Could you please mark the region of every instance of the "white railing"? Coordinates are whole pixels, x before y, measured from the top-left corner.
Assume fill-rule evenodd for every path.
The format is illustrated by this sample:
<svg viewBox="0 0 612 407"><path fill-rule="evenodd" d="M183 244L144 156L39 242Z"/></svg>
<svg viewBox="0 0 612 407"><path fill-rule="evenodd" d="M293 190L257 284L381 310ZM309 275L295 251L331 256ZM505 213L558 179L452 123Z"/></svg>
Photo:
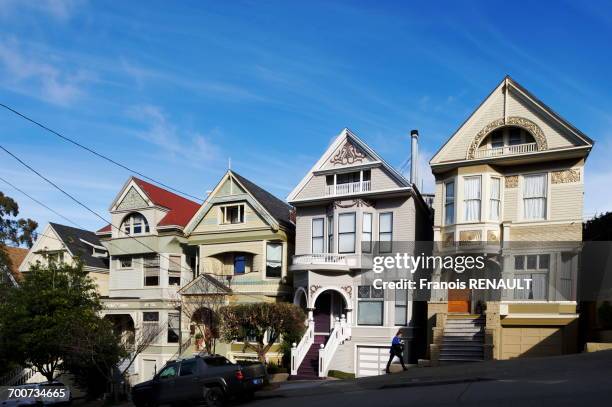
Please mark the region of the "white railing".
<svg viewBox="0 0 612 407"><path fill-rule="evenodd" d="M326 195L331 196L340 195L344 195L356 193L367 192L371 191L371 181L362 181L332 185L327 185L326 190Z"/></svg>
<svg viewBox="0 0 612 407"><path fill-rule="evenodd" d="M314 320L308 320L308 327L299 344L293 343L291 351L291 375L297 375L298 369L307 353L314 342Z"/></svg>
<svg viewBox="0 0 612 407"><path fill-rule="evenodd" d="M327 264L336 265L347 265L346 256L337 254L329 253L317 253L311 254L297 255L293 256L293 264L306 265L318 264L329 265Z"/></svg>
<svg viewBox="0 0 612 407"><path fill-rule="evenodd" d="M333 329L327 342L325 345L321 344L319 351L319 368L318 377L326 377L329 371L329 367L333 357L338 347L351 337L351 330L349 325L344 314L340 320L337 316L336 318Z"/></svg>
<svg viewBox="0 0 612 407"><path fill-rule="evenodd" d="M528 153L537 151L537 143L525 143L527 144L522 144L507 146L491 148L476 150L475 158L486 158L519 154Z"/></svg>

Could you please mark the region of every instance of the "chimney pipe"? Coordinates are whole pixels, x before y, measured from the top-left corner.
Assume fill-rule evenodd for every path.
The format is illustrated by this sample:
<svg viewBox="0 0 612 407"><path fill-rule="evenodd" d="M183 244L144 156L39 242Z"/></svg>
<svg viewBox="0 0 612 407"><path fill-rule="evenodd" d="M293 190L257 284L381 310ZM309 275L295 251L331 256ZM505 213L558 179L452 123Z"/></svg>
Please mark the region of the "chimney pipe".
<svg viewBox="0 0 612 407"><path fill-rule="evenodd" d="M415 185L417 184L417 180L418 172L417 174L418 162L418 139L419 135L418 130L415 129L410 131L411 139L411 160L410 180L411 184Z"/></svg>

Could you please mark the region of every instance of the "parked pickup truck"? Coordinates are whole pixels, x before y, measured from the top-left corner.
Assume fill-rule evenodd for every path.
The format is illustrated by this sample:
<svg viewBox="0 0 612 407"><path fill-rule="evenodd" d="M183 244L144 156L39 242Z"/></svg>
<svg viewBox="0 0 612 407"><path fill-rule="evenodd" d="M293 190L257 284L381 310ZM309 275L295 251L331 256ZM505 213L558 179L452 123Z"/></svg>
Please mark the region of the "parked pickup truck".
<svg viewBox="0 0 612 407"><path fill-rule="evenodd" d="M217 355L208 355L168 362L152 380L135 385L132 390L132 399L136 407L152 407L162 405L173 405L205 402L209 406L214 407L223 406L230 398L249 398L264 385L265 369L262 364L243 366L231 362L224 357Z"/></svg>

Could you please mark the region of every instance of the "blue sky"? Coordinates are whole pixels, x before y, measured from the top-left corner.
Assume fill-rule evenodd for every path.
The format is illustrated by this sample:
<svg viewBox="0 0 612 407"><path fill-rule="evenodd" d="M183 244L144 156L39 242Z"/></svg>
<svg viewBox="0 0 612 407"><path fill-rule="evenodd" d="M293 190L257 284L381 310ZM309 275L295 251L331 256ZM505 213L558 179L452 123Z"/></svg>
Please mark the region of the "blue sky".
<svg viewBox="0 0 612 407"><path fill-rule="evenodd" d="M417 127L421 134L422 166L490 91L507 73L597 142L587 164L585 215L612 209L610 147L612 140L612 83L608 75L612 70L612 7L604 2L559 2L553 6L538 2L405 2L215 2L20 1L0 0L0 101L30 115L57 130L152 177L197 196L204 197L226 170L229 156L234 169L284 199L343 127L349 127L398 168L409 156L409 130ZM6 112L0 111L0 142L96 210L106 214L109 204L130 174L88 154ZM103 223L25 171L5 154L0 154L0 174L84 227L95 229ZM40 221L63 221L3 184L0 189L19 200L23 215ZM431 190L431 177L426 177L424 190Z"/></svg>

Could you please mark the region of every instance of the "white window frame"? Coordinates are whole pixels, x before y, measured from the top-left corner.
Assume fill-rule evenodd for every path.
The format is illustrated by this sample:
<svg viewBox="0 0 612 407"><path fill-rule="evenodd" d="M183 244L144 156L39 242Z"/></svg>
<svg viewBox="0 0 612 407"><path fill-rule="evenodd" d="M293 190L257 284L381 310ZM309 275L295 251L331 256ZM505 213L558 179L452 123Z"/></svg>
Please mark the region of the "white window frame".
<svg viewBox="0 0 612 407"><path fill-rule="evenodd" d="M338 250L336 251L340 254L347 254L356 253L357 235L357 219L356 212L343 212L338 215L338 240L337 244ZM342 232L340 228L341 223L340 218L349 216L352 216L353 220L353 232ZM340 251L341 245L341 238L346 235L350 235L353 234L353 246L352 251Z"/></svg>
<svg viewBox="0 0 612 407"><path fill-rule="evenodd" d="M463 177L463 198L462 202L463 210L463 221L467 223L477 223L481 222L482 218L482 210L483 212L482 203L482 192L483 188L482 181L482 175L471 175ZM479 198L466 199L465 195L465 190L466 180L470 179L479 179ZM472 219L468 220L466 215L467 205L468 201L479 201L479 211L477 219Z"/></svg>
<svg viewBox="0 0 612 407"><path fill-rule="evenodd" d="M325 217L316 217L311 220L311 254L321 253L325 253ZM322 251L320 252L314 250L315 244L314 245L315 239L321 239L322 243L321 247ZM315 235L315 222L321 221L321 235Z"/></svg>
<svg viewBox="0 0 612 407"><path fill-rule="evenodd" d="M169 255L168 272L168 286L176 286L178 285L170 283L170 278L179 278L179 282L178 287L181 286L181 281L182 259L181 255Z"/></svg>
<svg viewBox="0 0 612 407"><path fill-rule="evenodd" d="M391 211L388 211L379 213L378 226L378 253L391 253L393 249L393 237L394 229L393 225L394 221L394 213ZM381 226L382 224L381 219L386 216L390 216L390 227L391 227L390 231L383 231ZM384 242L389 242L389 250L382 250L381 248ZM382 240L382 235L390 235L390 240Z"/></svg>
<svg viewBox="0 0 612 407"><path fill-rule="evenodd" d="M456 205L457 191L455 179L444 181L443 195L444 201L444 216L443 220L445 225L452 225L456 223ZM449 203L447 193L449 183L453 185L453 189L452 202ZM452 221L448 223L448 209L450 205L452 208Z"/></svg>
<svg viewBox="0 0 612 407"><path fill-rule="evenodd" d="M502 218L503 207L502 202L503 187L502 178L497 176L491 176L489 186L489 211L488 216L490 220L495 221L500 221ZM493 184L495 181L499 182L499 194L498 198L493 198L492 191L493 193ZM499 212L496 220L493 216L493 201L498 203Z"/></svg>
<svg viewBox="0 0 612 407"><path fill-rule="evenodd" d="M123 256L119 256L117 260L118 260L118 268L121 269L132 269L134 264L134 259L131 257ZM129 265L124 265L124 262L125 260L129 260Z"/></svg>
<svg viewBox="0 0 612 407"><path fill-rule="evenodd" d="M138 236L143 235L150 234L150 226L148 221L146 217L142 214L137 212L129 213L123 220L120 229L124 236ZM134 229L136 224L135 219L138 218L143 222L140 225L141 230L139 233L135 233Z"/></svg>
<svg viewBox="0 0 612 407"><path fill-rule="evenodd" d="M220 207L220 225L230 225L243 224L246 222L245 209L245 203L236 203L234 204L224 205ZM227 212L228 208L235 208L236 206L238 209L238 222L231 222L227 217Z"/></svg>
<svg viewBox="0 0 612 407"><path fill-rule="evenodd" d="M535 172L533 173L527 173L520 176L521 181L519 186L520 188L520 205L521 221L528 222L537 222L549 220L548 219L550 211L549 204L550 200L549 198L550 184L549 186L550 178L547 172ZM544 216L541 218L527 218L525 212L525 199L530 199L524 197L525 178L535 176L543 176L544 178L545 193L544 198Z"/></svg>
<svg viewBox="0 0 612 407"><path fill-rule="evenodd" d="M532 292L534 283L533 278L536 275L540 276L545 275L545 285L544 283L545 291L544 298L535 298L531 299L527 298L522 298L524 290L514 289L514 299L529 301L548 301L550 297L550 291L549 287L551 275L551 263L553 259L552 253L544 253L540 254L525 254L515 255L513 259L513 267L515 276L514 277L519 279L532 278L530 292ZM516 269L516 257L522 257L523 267L522 269ZM528 266L529 257L532 257L535 256L536 265L532 268ZM548 266L545 268L541 267L541 258L548 257Z"/></svg>
<svg viewBox="0 0 612 407"><path fill-rule="evenodd" d="M283 246L281 241L270 241L266 243L266 261L265 274L266 278L274 279L278 279L282 277L283 261ZM270 260L268 256L270 255L270 249L269 251L271 245L276 246L280 246L280 260ZM280 272L278 276L274 276L268 275L268 262L273 263L278 263L280 268Z"/></svg>
<svg viewBox="0 0 612 407"><path fill-rule="evenodd" d="M362 225L361 242L362 242L361 246L362 252L367 253L372 253L373 235L373 213L369 212L363 212L362 215ZM368 245L368 249L364 251L364 243ZM366 230L366 226L369 226L369 230ZM369 236L368 240L365 238ZM366 219L370 219L367 222Z"/></svg>

